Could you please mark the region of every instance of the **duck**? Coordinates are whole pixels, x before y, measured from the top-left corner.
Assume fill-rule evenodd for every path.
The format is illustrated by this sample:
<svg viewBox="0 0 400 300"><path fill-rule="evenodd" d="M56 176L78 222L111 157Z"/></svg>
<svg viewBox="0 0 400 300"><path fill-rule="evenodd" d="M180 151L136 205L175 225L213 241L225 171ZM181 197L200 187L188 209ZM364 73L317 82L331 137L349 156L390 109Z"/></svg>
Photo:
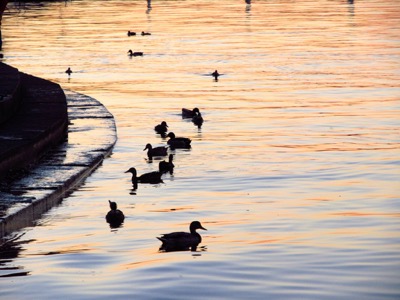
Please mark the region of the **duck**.
<svg viewBox="0 0 400 300"><path fill-rule="evenodd" d="M138 182L143 183L157 184L163 182L161 178L162 173L159 171L155 171L143 174L141 176L137 177L137 172L136 168L132 167L130 169L125 172L126 173L132 173L132 183L136 186Z"/></svg>
<svg viewBox="0 0 400 300"><path fill-rule="evenodd" d="M200 112L198 108L196 107L192 110L186 108L182 108L182 118L191 118L195 117L198 112Z"/></svg>
<svg viewBox="0 0 400 300"><path fill-rule="evenodd" d="M130 57L135 56L133 57L138 56L143 56L143 52L133 52L131 49L130 51L129 49L128 54Z"/></svg>
<svg viewBox="0 0 400 300"><path fill-rule="evenodd" d="M106 218L107 223L109 223L111 227L119 227L123 222L125 217L122 211L118 209L117 208L117 203L112 201L108 200L110 208L111 209L107 214L105 218Z"/></svg>
<svg viewBox="0 0 400 300"><path fill-rule="evenodd" d="M213 73L210 74L214 77L215 81L218 81L218 78L220 75L216 69Z"/></svg>
<svg viewBox="0 0 400 300"><path fill-rule="evenodd" d="M136 32L130 31L128 31L127 35L130 36L136 36Z"/></svg>
<svg viewBox="0 0 400 300"><path fill-rule="evenodd" d="M196 232L197 229L208 230L203 227L199 221L193 221L190 225L190 232L176 232L165 234L164 233L161 237L157 237L162 243L160 250L169 251L181 251L190 249L195 252L197 245L201 243L202 239L199 233Z"/></svg>
<svg viewBox="0 0 400 300"><path fill-rule="evenodd" d="M168 162L164 160L164 161L159 162L159 170L161 173L165 173L169 172L172 173L174 168L173 159L173 154L169 154L169 158Z"/></svg>
<svg viewBox="0 0 400 300"><path fill-rule="evenodd" d="M168 126L166 122L164 121L163 120L160 124L156 125L154 129L158 134L165 135L168 130Z"/></svg>
<svg viewBox="0 0 400 300"><path fill-rule="evenodd" d="M147 36L152 34L151 33L142 31L141 34L142 36L146 36L145 35Z"/></svg>
<svg viewBox="0 0 400 300"><path fill-rule="evenodd" d="M192 118L192 122L199 128L201 128L202 125L204 121L200 112L199 112Z"/></svg>
<svg viewBox="0 0 400 300"><path fill-rule="evenodd" d="M166 156L167 154L167 147L163 146L161 146L153 148L151 144L149 142L142 151L148 150L147 153L149 159L156 156Z"/></svg>
<svg viewBox="0 0 400 300"><path fill-rule="evenodd" d="M173 132L169 132L166 136L170 138L167 142L168 145L173 149L181 148L185 149L189 149L191 146L191 141L189 138L183 137L176 137L174 133Z"/></svg>
<svg viewBox="0 0 400 300"><path fill-rule="evenodd" d="M68 69L64 72L68 74L68 76L72 75L70 74L73 73L73 72L69 66Z"/></svg>

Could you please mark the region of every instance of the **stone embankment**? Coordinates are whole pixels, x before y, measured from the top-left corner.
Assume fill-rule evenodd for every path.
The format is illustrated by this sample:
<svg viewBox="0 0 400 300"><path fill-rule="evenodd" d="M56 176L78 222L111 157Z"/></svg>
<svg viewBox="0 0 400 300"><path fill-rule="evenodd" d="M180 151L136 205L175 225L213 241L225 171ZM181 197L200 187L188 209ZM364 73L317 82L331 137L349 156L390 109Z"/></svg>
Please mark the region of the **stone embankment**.
<svg viewBox="0 0 400 300"><path fill-rule="evenodd" d="M58 84L29 75L20 72L16 69L1 63L0 65L0 239L23 227L34 225L34 221L43 213L61 201L64 196L69 193L100 165L104 158L110 154L116 141L116 129L114 119L104 106L96 100L85 95L69 92L64 92Z"/></svg>

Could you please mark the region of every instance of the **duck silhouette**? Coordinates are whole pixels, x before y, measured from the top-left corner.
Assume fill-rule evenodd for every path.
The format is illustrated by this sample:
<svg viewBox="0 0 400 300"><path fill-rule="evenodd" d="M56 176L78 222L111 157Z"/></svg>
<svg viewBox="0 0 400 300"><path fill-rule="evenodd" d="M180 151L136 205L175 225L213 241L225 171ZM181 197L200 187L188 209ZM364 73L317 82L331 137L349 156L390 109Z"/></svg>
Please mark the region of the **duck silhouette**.
<svg viewBox="0 0 400 300"><path fill-rule="evenodd" d="M158 134L165 135L168 130L168 126L166 122L164 121L163 120L160 124L156 125L154 129Z"/></svg>
<svg viewBox="0 0 400 300"><path fill-rule="evenodd" d="M159 171L162 173L166 173L168 172L172 174L173 172L174 167L173 160L173 154L169 154L169 160L167 161L163 161L159 162Z"/></svg>
<svg viewBox="0 0 400 300"><path fill-rule="evenodd" d="M196 116L196 114L200 112L198 108L196 107L192 110L186 108L182 108L182 118L192 118Z"/></svg>
<svg viewBox="0 0 400 300"><path fill-rule="evenodd" d="M69 66L68 69L64 72L68 74L69 77L73 72Z"/></svg>
<svg viewBox="0 0 400 300"><path fill-rule="evenodd" d="M180 148L183 149L187 149L191 148L191 141L189 138L183 137L176 137L174 133L173 132L169 132L167 135L167 137L171 138L167 141L167 143L171 148L172 149L176 149Z"/></svg>
<svg viewBox="0 0 400 300"><path fill-rule="evenodd" d="M160 237L156 237L162 242L160 249L167 252L172 251L182 251L192 249L190 250L195 251L199 243L201 243L202 239L199 233L196 232L197 229L208 230L203 227L199 221L193 221L190 225L190 232L176 232L164 234Z"/></svg>
<svg viewBox="0 0 400 300"><path fill-rule="evenodd" d="M132 173L132 178L131 180L134 186L138 186L137 185L138 182L143 183L156 184L161 183L163 182L161 178L162 174L160 171L155 171L143 174L141 176L137 177L137 170L133 167L130 168L130 169L125 172L126 173Z"/></svg>
<svg viewBox="0 0 400 300"><path fill-rule="evenodd" d="M198 113L192 118L192 122L199 128L201 128L202 125L204 121L200 112L196 112Z"/></svg>
<svg viewBox="0 0 400 300"><path fill-rule="evenodd" d="M147 153L149 159L152 159L153 157L162 156L166 156L167 154L167 147L163 146L161 146L153 148L151 144L149 142L142 151L148 150Z"/></svg>
<svg viewBox="0 0 400 300"><path fill-rule="evenodd" d="M134 52L131 50L128 51L128 56L133 57L139 56L143 56L143 52Z"/></svg>
<svg viewBox="0 0 400 300"><path fill-rule="evenodd" d="M147 36L151 35L151 33L142 31L141 34L143 36Z"/></svg>
<svg viewBox="0 0 400 300"><path fill-rule="evenodd" d="M111 210L107 213L106 217L105 217L108 224L109 222L110 226L110 227L115 228L120 226L124 221L125 216L121 210L117 209L117 203L109 200L109 205Z"/></svg>
<svg viewBox="0 0 400 300"><path fill-rule="evenodd" d="M128 31L127 35L130 36L135 36L136 34L136 32L130 31Z"/></svg>
<svg viewBox="0 0 400 300"><path fill-rule="evenodd" d="M210 74L214 77L215 81L218 81L218 78L220 75L216 69L213 73Z"/></svg>

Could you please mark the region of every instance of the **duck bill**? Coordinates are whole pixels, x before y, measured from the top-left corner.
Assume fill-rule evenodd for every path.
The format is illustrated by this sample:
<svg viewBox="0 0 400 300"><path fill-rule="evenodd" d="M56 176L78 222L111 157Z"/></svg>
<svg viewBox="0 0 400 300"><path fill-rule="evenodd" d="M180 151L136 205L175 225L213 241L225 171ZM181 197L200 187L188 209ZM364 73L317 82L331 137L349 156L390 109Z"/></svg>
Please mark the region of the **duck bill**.
<svg viewBox="0 0 400 300"><path fill-rule="evenodd" d="M199 229L202 229L207 231L207 229L201 226Z"/></svg>

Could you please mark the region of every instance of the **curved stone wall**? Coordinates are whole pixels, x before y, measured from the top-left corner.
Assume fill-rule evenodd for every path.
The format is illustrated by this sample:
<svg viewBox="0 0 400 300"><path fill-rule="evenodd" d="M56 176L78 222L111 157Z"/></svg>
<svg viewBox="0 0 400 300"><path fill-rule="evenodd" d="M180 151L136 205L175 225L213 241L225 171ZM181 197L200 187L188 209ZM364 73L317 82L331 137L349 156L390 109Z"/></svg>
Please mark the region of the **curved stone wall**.
<svg viewBox="0 0 400 300"><path fill-rule="evenodd" d="M7 94L8 101L2 101L4 106L0 107L4 120L0 125L0 179L5 176L11 171L23 168L38 160L46 150L65 139L67 135L68 121L67 106L65 94L59 85L52 82L19 72L17 70L18 77L15 73L16 69L1 63L0 68L1 82L8 82L8 84L0 85L0 90ZM10 74L5 76L3 81L3 74Z"/></svg>

